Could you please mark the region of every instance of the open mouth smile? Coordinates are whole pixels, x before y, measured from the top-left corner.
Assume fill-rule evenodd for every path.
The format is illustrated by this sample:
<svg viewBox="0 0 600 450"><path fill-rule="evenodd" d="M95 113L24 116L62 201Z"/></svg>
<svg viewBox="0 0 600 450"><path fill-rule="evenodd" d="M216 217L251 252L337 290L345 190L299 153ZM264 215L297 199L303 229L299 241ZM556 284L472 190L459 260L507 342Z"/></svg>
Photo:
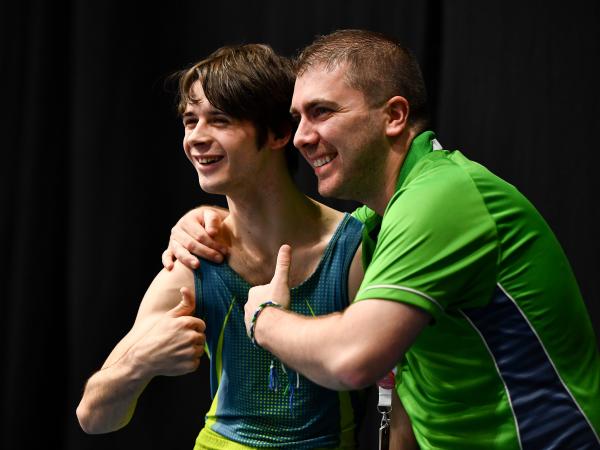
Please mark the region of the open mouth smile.
<svg viewBox="0 0 600 450"><path fill-rule="evenodd" d="M326 155L322 157L315 159L311 161L311 165L315 168L318 168L324 166L337 157L337 153L336 155Z"/></svg>
<svg viewBox="0 0 600 450"><path fill-rule="evenodd" d="M223 156L208 156L204 157L197 157L196 160L200 165L210 165L220 161L223 159Z"/></svg>

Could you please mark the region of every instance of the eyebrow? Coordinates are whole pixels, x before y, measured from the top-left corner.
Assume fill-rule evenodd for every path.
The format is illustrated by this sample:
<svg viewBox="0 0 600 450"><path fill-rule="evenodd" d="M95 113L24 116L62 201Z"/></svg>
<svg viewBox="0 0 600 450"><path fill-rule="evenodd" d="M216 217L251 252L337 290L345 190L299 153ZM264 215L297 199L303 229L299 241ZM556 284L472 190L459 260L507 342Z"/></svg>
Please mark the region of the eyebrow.
<svg viewBox="0 0 600 450"><path fill-rule="evenodd" d="M219 109L212 107L211 108L211 109L206 112L206 115L211 116L222 115L226 115L228 114ZM194 112L190 111L186 111L182 114L182 118L191 117L195 117L196 115Z"/></svg>
<svg viewBox="0 0 600 450"><path fill-rule="evenodd" d="M336 103L332 101L324 98L317 98L312 100L304 106L304 109L310 109L314 107L315 105L320 104L334 105ZM290 114L295 115L299 114L298 113L298 109L297 111L294 107L290 107Z"/></svg>

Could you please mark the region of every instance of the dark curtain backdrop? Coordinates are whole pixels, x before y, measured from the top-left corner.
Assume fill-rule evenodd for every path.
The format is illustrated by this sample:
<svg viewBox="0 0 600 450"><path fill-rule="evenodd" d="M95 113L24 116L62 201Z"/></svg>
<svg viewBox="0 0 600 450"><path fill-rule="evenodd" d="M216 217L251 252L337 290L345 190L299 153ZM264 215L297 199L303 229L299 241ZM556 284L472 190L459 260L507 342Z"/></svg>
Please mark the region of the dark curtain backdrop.
<svg viewBox="0 0 600 450"><path fill-rule="evenodd" d="M200 192L194 172L181 151L181 125L175 114L172 93L164 87L164 78L225 44L263 41L289 56L318 35L340 28L366 28L392 34L414 50L422 65L430 94L434 128L445 148L458 148L518 187L538 207L556 233L573 265L596 330L600 330L598 211L599 184L595 166L600 116L599 100L600 4L594 0L565 2L531 1L304 1L154 2L0 1L0 147L0 354L1 448L116 449L191 449L209 403L207 370L182 377L155 379L142 396L134 419L125 429L106 436L86 436L78 427L74 412L85 382L130 327L144 290L161 267L160 258L173 223L188 209L201 203L222 201ZM296 179L309 195L316 196L313 175L302 165ZM355 204L330 200L329 204L349 211Z"/></svg>

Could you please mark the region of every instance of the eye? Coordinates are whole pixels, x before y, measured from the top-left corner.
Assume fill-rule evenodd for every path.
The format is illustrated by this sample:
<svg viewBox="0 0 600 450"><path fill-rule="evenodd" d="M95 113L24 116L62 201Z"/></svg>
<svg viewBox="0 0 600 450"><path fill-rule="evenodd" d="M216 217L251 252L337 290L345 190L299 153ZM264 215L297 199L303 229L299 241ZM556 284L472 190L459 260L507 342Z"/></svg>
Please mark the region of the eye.
<svg viewBox="0 0 600 450"><path fill-rule="evenodd" d="M226 115L222 114L212 115L209 121L210 124L217 126L226 126L230 124L231 123L231 119Z"/></svg>
<svg viewBox="0 0 600 450"><path fill-rule="evenodd" d="M189 129L190 129L194 128L198 120L194 117L185 117L183 120L183 124L184 128Z"/></svg>
<svg viewBox="0 0 600 450"><path fill-rule="evenodd" d="M312 116L315 118L325 118L329 116L333 111L333 109L329 107L325 106L315 106L312 110Z"/></svg>

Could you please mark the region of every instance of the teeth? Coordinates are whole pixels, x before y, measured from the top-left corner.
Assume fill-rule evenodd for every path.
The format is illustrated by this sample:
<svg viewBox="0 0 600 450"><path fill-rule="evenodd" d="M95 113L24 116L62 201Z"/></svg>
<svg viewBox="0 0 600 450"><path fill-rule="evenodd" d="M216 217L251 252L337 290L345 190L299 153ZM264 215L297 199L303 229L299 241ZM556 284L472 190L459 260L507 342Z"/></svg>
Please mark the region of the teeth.
<svg viewBox="0 0 600 450"><path fill-rule="evenodd" d="M223 158L219 157L201 157L199 158L198 159L199 163L204 164L213 163Z"/></svg>
<svg viewBox="0 0 600 450"><path fill-rule="evenodd" d="M330 156L326 156L321 158L320 158L313 161L312 164L314 168L320 167L326 164L332 160L334 158Z"/></svg>

